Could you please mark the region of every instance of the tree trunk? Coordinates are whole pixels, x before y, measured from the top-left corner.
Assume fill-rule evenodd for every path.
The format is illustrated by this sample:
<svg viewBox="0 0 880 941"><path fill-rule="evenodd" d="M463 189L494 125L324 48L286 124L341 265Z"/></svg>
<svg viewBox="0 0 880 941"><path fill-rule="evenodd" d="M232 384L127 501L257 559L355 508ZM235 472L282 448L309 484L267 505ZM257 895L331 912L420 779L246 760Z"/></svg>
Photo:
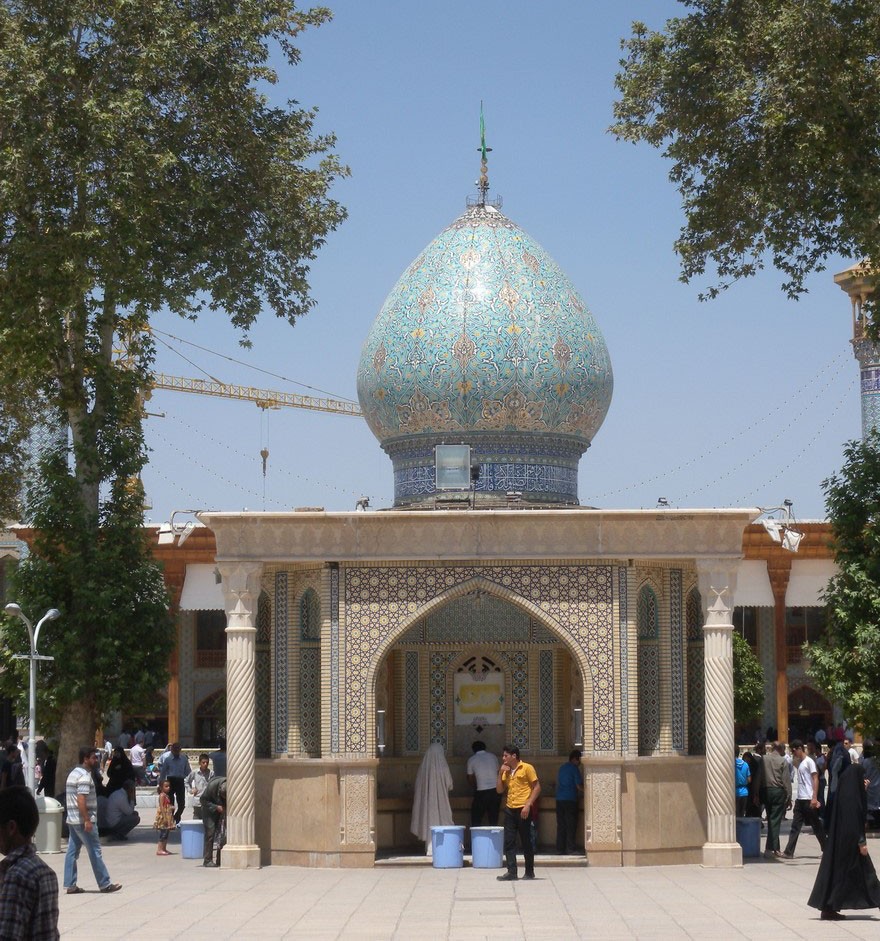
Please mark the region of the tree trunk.
<svg viewBox="0 0 880 941"><path fill-rule="evenodd" d="M98 724L98 720L92 699L83 699L72 703L64 709L61 721L59 748L57 759L57 771L56 788L59 793L63 790L68 774L79 762L79 748L95 745L95 734Z"/></svg>

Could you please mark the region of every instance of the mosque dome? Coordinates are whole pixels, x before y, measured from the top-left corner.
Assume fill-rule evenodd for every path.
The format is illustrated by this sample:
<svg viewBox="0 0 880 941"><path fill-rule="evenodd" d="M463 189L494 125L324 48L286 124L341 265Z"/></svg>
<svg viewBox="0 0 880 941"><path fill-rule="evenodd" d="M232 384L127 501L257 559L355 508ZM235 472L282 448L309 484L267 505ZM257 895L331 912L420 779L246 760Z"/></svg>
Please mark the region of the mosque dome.
<svg viewBox="0 0 880 941"><path fill-rule="evenodd" d="M358 369L357 390L363 415L395 467L395 506L431 506L435 497L435 445L469 444L475 479L473 498L478 505L496 505L512 493L521 493L523 503L577 505L577 464L606 416L614 384L608 352L600 330L574 286L545 250L490 202L480 198L440 234L411 263L388 296L364 344Z"/></svg>

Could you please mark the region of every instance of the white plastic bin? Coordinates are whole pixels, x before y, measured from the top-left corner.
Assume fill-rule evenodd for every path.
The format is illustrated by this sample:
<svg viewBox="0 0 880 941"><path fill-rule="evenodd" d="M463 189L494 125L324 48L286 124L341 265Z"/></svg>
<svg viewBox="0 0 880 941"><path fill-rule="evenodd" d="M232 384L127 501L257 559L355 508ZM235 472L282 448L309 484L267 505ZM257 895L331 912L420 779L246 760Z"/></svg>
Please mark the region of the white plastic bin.
<svg viewBox="0 0 880 941"><path fill-rule="evenodd" d="M39 821L35 837L35 845L37 853L50 854L56 854L61 852L60 848L63 812L62 804L53 798L38 794L36 801L39 813Z"/></svg>

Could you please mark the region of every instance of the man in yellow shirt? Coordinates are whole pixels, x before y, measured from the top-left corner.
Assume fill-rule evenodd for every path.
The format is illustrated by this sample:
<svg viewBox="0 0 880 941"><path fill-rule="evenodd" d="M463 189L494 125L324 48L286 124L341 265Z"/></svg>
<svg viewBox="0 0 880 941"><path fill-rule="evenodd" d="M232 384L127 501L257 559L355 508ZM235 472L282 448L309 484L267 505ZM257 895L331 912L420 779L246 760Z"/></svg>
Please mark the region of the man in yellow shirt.
<svg viewBox="0 0 880 941"><path fill-rule="evenodd" d="M496 788L498 793L508 792L504 816L504 847L507 869L506 874L497 877L499 881L513 881L518 879L516 849L516 839L518 833L522 847L525 865L524 879L534 879L534 848L531 837L531 819L532 807L538 799L541 789L534 766L520 760L520 748L507 744L503 749Z"/></svg>

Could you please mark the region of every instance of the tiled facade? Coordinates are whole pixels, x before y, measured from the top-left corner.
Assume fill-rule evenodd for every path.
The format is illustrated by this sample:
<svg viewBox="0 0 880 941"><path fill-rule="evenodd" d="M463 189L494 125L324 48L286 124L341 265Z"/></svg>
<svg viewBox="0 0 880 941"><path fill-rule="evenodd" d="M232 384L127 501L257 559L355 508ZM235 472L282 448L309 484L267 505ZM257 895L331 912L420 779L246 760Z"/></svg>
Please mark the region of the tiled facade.
<svg viewBox="0 0 880 941"><path fill-rule="evenodd" d="M634 612L629 607L627 568L584 560L550 565L535 563L368 565L325 566L313 571L275 569L263 575L263 583L274 588L272 617L274 653L272 660L273 755L376 755L376 709L380 700L388 705L386 755L419 755L433 741L453 752L454 673L458 669L496 670L503 678L505 694L505 738L533 754L563 754L572 744L573 704L584 704L584 749L589 753L628 754L632 746L631 717L635 717L641 754L684 752L690 736L699 744L701 710L685 711L688 700L699 696L690 659L702 653L686 635L686 617L695 617L693 592L684 604L682 570L662 565L644 567ZM678 659L661 671L661 636L668 633L665 648ZM571 689L561 679L571 671L576 678ZM638 667L633 679L634 651Z"/></svg>

